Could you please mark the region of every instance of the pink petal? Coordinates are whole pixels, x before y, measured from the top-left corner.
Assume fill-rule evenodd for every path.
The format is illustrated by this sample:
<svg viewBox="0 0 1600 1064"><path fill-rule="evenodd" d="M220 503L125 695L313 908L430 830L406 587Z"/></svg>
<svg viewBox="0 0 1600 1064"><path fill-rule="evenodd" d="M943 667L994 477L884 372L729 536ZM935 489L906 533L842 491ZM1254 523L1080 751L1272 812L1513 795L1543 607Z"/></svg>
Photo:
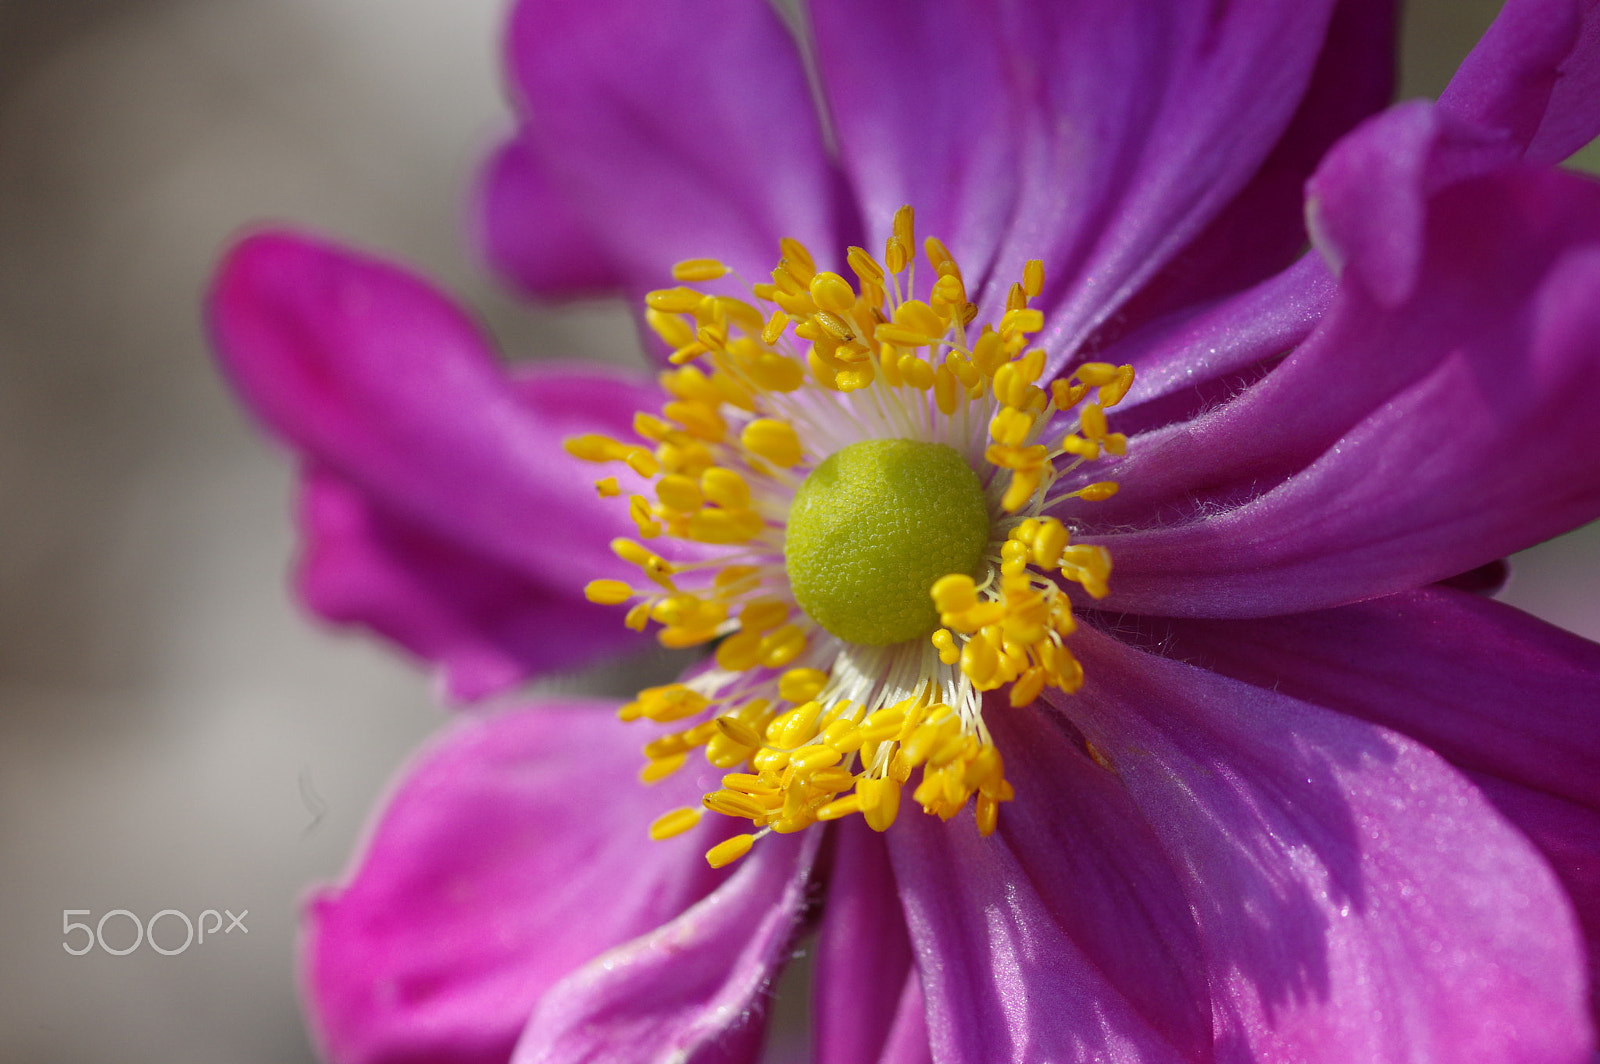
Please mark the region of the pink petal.
<svg viewBox="0 0 1600 1064"><path fill-rule="evenodd" d="M1089 679L1078 695L1053 699L1106 757L1153 830L1187 893L1210 982L1215 1043L1242 1058L1334 1062L1498 1061L1548 1064L1587 1061L1594 1044L1584 999L1583 954L1567 899L1537 853L1495 812L1479 791L1429 751L1391 731L1177 662L1144 654L1086 629L1073 643Z"/></svg>
<svg viewBox="0 0 1600 1064"><path fill-rule="evenodd" d="M690 257L716 257L741 270L748 281L761 281L777 260L779 237L792 236L809 242L819 257L842 249L833 176L795 43L769 5L732 0L639 2L628 0L538 1L517 5L507 41L508 60L523 113L522 150L539 164L527 187L550 186L577 233L592 234L598 256L631 293L671 285L670 265ZM559 276L565 241L547 241L521 222L547 208L518 201L525 191L499 182L485 201L484 229L494 236L495 260L526 282Z"/></svg>
<svg viewBox="0 0 1600 1064"><path fill-rule="evenodd" d="M1576 526L1600 513L1600 427L1587 412L1599 401L1600 187L1572 175L1518 169L1450 185L1427 200L1424 253L1404 299L1392 306L1356 276L1366 270L1364 257L1349 259L1340 293L1317 331L1261 382L1234 401L1188 422L1137 438L1115 474L1124 491L1080 517L1110 526L1161 521L1161 528L1103 537L1117 564L1111 608L1167 615L1247 616L1319 607L1409 588L1452 576Z"/></svg>
<svg viewBox="0 0 1600 1064"><path fill-rule="evenodd" d="M1593 946L1600 946L1600 865L1592 859L1600 832L1600 647L1502 604L1446 588L1431 588L1331 610L1251 621L1161 622L1159 637L1171 653L1243 680L1395 729L1424 743L1472 775L1504 815L1534 839L1566 887Z"/></svg>
<svg viewBox="0 0 1600 1064"><path fill-rule="evenodd" d="M1306 239L1303 208L1304 185L1329 147L1360 120L1382 109L1392 98L1395 67L1395 41L1398 19L1393 0L1344 0L1335 7L1312 79L1288 128L1253 178L1195 239L1156 275L1087 346L1093 351L1140 321L1257 283L1301 255Z"/></svg>
<svg viewBox="0 0 1600 1064"><path fill-rule="evenodd" d="M518 383L500 367L480 333L455 307L418 278L391 266L305 238L260 233L234 247L220 269L209 303L212 329L222 366L249 407L279 436L382 509L387 516L573 601L589 578L627 573L606 547L612 537L633 534L623 505L597 498L591 480L609 471L570 458L560 447L562 439L590 431L631 439L632 413L660 401L654 388L591 368L540 368Z"/></svg>
<svg viewBox="0 0 1600 1064"><path fill-rule="evenodd" d="M897 1023L907 1022L899 1010L913 976L910 945L884 841L854 817L833 827L833 857L817 945L813 979L812 1020L815 1064L878 1064L894 1036ZM919 1028L923 1012L919 986L913 1014ZM926 1037L922 1038L922 1053L927 1054Z"/></svg>
<svg viewBox="0 0 1600 1064"><path fill-rule="evenodd" d="M1002 808L999 832L986 840L978 836L969 811L946 824L907 808L887 836L926 999L934 1056L941 1064L1081 1060L1116 1062L1207 1060L1212 1044L1206 977L1190 907L1176 873L1128 792L1076 747L1070 730L1042 712L992 704L984 716L1004 756L1017 799Z"/></svg>
<svg viewBox="0 0 1600 1064"><path fill-rule="evenodd" d="M844 166L862 203L871 249L881 246L892 210L904 202L918 206L924 231L945 240L962 263L972 289L996 307L1028 258L1042 258L1051 266L1042 305L1054 309L1042 345L1064 358L1178 251L1191 242L1253 177L1287 128L1311 80L1333 7L1327 2L1254 2L1215 8L1188 3L1130 4L1089 0L1063 4L1030 2L1000 8L956 0L933 4L891 0L867 4L825 0L811 5L823 90L831 104Z"/></svg>
<svg viewBox="0 0 1600 1064"><path fill-rule="evenodd" d="M1523 151L1531 161L1558 163L1600 134L1600 7L1592 0L1509 0L1487 33L1464 62L1439 100L1440 108L1491 129L1507 133L1512 151Z"/></svg>
<svg viewBox="0 0 1600 1064"><path fill-rule="evenodd" d="M544 997L517 1047L512 1064L553 1064L582 1061L592 1064L700 1064L754 1062L759 1054L766 1001L776 974L787 959L807 905L811 866L823 833L811 831L797 835L764 837L718 890L655 931L607 953L572 973Z"/></svg>
<svg viewBox="0 0 1600 1064"><path fill-rule="evenodd" d="M517 135L508 140L489 158L482 175L474 214L478 243L487 261L522 291L535 297L561 299L608 293L623 287L623 281L596 236L554 181L536 138Z"/></svg>
<svg viewBox="0 0 1600 1064"><path fill-rule="evenodd" d="M1283 272L1225 300L1168 317L1130 334L1097 356L1103 360L1134 365L1137 373L1132 389L1113 415L1117 430L1131 433L1169 423L1178 412L1192 416L1205 386L1274 362L1307 338L1325 314L1335 292L1335 284L1318 256L1307 255ZM1153 403L1167 398L1184 404L1176 413L1166 409L1171 403ZM1063 430L1077 417L1061 417Z"/></svg>
<svg viewBox="0 0 1600 1064"><path fill-rule="evenodd" d="M602 704L542 706L458 722L418 756L379 817L367 845L343 885L322 890L309 905L306 975L317 1028L329 1057L345 1064L423 1059L438 1064L504 1062L537 1003L569 972L603 952L676 918L724 881L700 856L717 838L719 825L706 825L658 844L646 836L651 819L676 805L697 804L699 793L717 783L712 771L686 772L652 789L637 783L639 728L623 726Z"/></svg>
<svg viewBox="0 0 1600 1064"><path fill-rule="evenodd" d="M296 583L305 603L324 619L368 628L435 666L444 696L454 702L472 701L500 691L543 672L576 670L599 656L642 640L623 626L616 607L599 607L571 594L571 588L553 589L388 512L332 473L312 467L303 477L299 518L304 539Z"/></svg>

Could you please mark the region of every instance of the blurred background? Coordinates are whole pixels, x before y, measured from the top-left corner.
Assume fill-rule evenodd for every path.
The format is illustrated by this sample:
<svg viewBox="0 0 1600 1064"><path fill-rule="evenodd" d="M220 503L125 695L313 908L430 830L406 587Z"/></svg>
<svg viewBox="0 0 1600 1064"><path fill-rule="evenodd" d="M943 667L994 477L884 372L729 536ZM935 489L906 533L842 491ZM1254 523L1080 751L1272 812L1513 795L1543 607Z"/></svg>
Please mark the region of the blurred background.
<svg viewBox="0 0 1600 1064"><path fill-rule="evenodd" d="M494 42L505 0L0 0L0 1060L53 1064L290 1064L315 1060L300 1021L294 977L297 899L309 884L338 875L389 775L441 720L421 672L369 640L321 631L288 598L290 463L247 424L212 372L198 325L199 297L219 248L242 226L259 219L291 220L416 264L477 309L507 351L521 358L576 354L628 363L637 356L630 325L618 308L597 306L532 313L505 298L474 263L462 237L463 197L477 157L507 125ZM62 909L105 911L248 910L244 926L170 958L143 948L123 957L63 952ZM1592 638L1600 637L1600 539L1591 528L1521 556L1506 599ZM1499 6L1477 0L1428 0L1408 13L1402 95L1435 95ZM621 693L635 685L614 676L561 681ZM114 944L131 942L132 926L117 916L104 929ZM168 920L160 941L175 948L182 924Z"/></svg>

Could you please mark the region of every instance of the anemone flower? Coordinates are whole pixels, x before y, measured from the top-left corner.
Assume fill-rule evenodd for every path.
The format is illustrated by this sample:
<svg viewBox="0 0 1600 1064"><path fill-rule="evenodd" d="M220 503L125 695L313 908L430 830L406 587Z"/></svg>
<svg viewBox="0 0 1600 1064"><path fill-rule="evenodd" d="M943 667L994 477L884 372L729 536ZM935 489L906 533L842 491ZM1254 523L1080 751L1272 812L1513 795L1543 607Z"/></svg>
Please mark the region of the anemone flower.
<svg viewBox="0 0 1600 1064"><path fill-rule="evenodd" d="M418 757L347 878L310 904L307 993L324 1049L336 1061L738 1061L757 1057L773 978L813 927L814 1057L821 1062L1584 1061L1594 1048L1588 962L1600 919L1600 648L1492 601L1504 556L1600 515L1600 186L1550 167L1600 131L1600 37L1592 4L1512 0L1439 101L1387 109L1392 11L1373 0L1009 3L813 0L793 28L760 2L521 4L508 39L523 125L488 167L480 212L489 256L528 293L546 298L618 291L635 300L665 387L588 367L503 367L468 318L412 274L307 237L268 232L243 239L220 268L209 313L226 372L256 415L304 456L302 594L327 619L370 627L435 665L449 698L470 702L640 640L707 649L698 666L620 708L544 698L467 716Z"/></svg>

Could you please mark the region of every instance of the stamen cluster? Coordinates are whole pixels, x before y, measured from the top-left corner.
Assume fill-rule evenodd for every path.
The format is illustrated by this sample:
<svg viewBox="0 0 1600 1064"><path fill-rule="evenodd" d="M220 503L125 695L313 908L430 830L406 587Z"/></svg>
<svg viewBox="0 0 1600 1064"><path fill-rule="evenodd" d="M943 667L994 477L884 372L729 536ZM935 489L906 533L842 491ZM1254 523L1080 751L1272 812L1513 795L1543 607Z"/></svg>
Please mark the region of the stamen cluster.
<svg viewBox="0 0 1600 1064"><path fill-rule="evenodd" d="M634 432L653 447L591 435L567 441L569 453L594 462L620 461L653 485L655 499L631 493L627 503L641 540L674 539L690 544L671 560L631 539L617 539L612 550L641 570L645 585L598 579L587 588L591 601L631 605L624 623L641 632L655 621L662 645L683 648L717 642L712 665L687 682L648 689L621 710L622 718L688 725L649 742L642 778L651 783L679 769L698 747L713 766L731 770L703 808L748 819L760 831L788 832L858 812L877 831L896 818L901 788L921 769L913 798L928 812L949 819L974 798L978 828L987 835L1012 791L981 714L981 693L1011 684L1011 705L1026 705L1048 685L1075 691L1083 673L1064 642L1076 625L1061 577L1095 598L1106 595L1112 560L1102 547L1072 544L1069 527L1042 512L1073 498L1091 502L1114 494L1114 481L1089 482L1052 496L1051 487L1084 463L1125 451L1126 437L1109 432L1104 411L1121 400L1133 381L1132 367L1086 362L1047 390L1038 386L1046 354L1027 345L1044 320L1029 304L1044 288L1043 264L1032 260L1009 292L998 322L971 329L978 315L954 258L935 237L922 245L935 277L918 299L911 208L900 209L881 262L855 246L846 255L856 283L817 268L806 247L786 239L771 281L745 287L741 295L689 287L724 281L731 272L716 259L689 260L673 270L680 285L648 294L647 322L674 351L660 382L670 396L659 414L637 413ZM903 438L950 445L976 470L989 500L991 537L982 572L948 574L930 589L942 624L925 639L880 648L851 644L829 634L794 604L784 564L784 530L790 500L810 469L845 446L871 438ZM651 829L661 839L693 827L700 810L667 813ZM714 866L736 860L757 836L733 837L707 854ZM602 497L623 494L617 476L596 482Z"/></svg>

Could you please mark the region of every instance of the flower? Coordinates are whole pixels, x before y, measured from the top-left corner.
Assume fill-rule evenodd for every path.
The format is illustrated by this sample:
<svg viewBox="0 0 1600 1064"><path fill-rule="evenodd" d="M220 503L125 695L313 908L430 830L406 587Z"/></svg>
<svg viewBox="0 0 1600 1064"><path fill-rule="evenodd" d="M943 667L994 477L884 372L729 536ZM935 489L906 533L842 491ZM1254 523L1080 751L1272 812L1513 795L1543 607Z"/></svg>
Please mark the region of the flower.
<svg viewBox="0 0 1600 1064"><path fill-rule="evenodd" d="M1600 930L1599 648L1492 601L1496 559L1600 514L1600 187L1546 167L1600 131L1592 15L1579 4L1513 0L1436 105L1405 103L1355 125L1386 96L1388 8L1380 3L974 5L816 0L808 8L816 91L790 35L764 4L590 2L520 6L509 48L525 125L490 166L483 207L491 256L532 293L660 292L674 264L708 255L752 278L785 236L837 274L849 248L885 246L902 203L960 265L941 328L968 314L1005 334L1014 278L1039 317L1010 319L1023 343L974 386L1005 400L997 372L1112 390L1126 453L1097 456L1092 481L1053 462L1025 492L958 446L984 492L982 553L1034 554L1048 516L1103 564L1072 590L1033 584L1074 616L1053 621L1078 667L1050 668L1035 699L976 693L954 754L999 750L1010 791L976 770L971 816L899 815L885 832L857 816L764 837L730 868L708 867L733 830L724 817L643 841L660 814L717 790L722 771L687 762L649 788L636 782L636 730L590 704L535 704L467 718L412 766L347 881L312 902L306 972L323 1042L337 1060L742 1060L758 1052L764 996L800 933L815 921L816 1056L823 1060L1586 1060L1594 1047L1586 947ZM304 594L325 617L368 625L439 665L449 694L467 700L622 645L613 584L639 578L607 545L705 510L677 481L632 510L610 495L663 463L631 416L662 402L646 385L582 368L506 371L464 315L409 273L307 238L269 232L242 240L219 271L210 316L225 369L256 414L306 456ZM740 535L741 512L794 523L805 484L786 485L769 469L690 482ZM848 450L892 438L870 424L822 455L826 423L796 415L804 470L830 459L893 472L923 460ZM727 621L680 599L666 629L723 636L717 667L756 680ZM996 679L929 641L916 660L956 694ZM961 622L977 591L957 582L937 586L950 649L987 626ZM814 381L858 372L867 321L848 322ZM583 452L634 460L598 493L558 444ZM1117 482L1061 508L1037 493L1059 468L1063 488ZM866 639L824 627L819 675ZM638 715L665 719L693 700L677 689L638 700ZM1296 260L1301 180L1318 158L1305 205L1315 251ZM1083 404L1061 398L1085 441L1111 439ZM621 551L665 581L677 567L635 542ZM822 399L866 424L867 388ZM846 296L827 280L807 298L838 318ZM944 387L904 400L939 426ZM771 658L796 700L819 680ZM720 328L712 301L705 347L739 339ZM677 370L684 399L712 383ZM926 475L957 497L955 472ZM956 504L935 525L965 528Z"/></svg>

